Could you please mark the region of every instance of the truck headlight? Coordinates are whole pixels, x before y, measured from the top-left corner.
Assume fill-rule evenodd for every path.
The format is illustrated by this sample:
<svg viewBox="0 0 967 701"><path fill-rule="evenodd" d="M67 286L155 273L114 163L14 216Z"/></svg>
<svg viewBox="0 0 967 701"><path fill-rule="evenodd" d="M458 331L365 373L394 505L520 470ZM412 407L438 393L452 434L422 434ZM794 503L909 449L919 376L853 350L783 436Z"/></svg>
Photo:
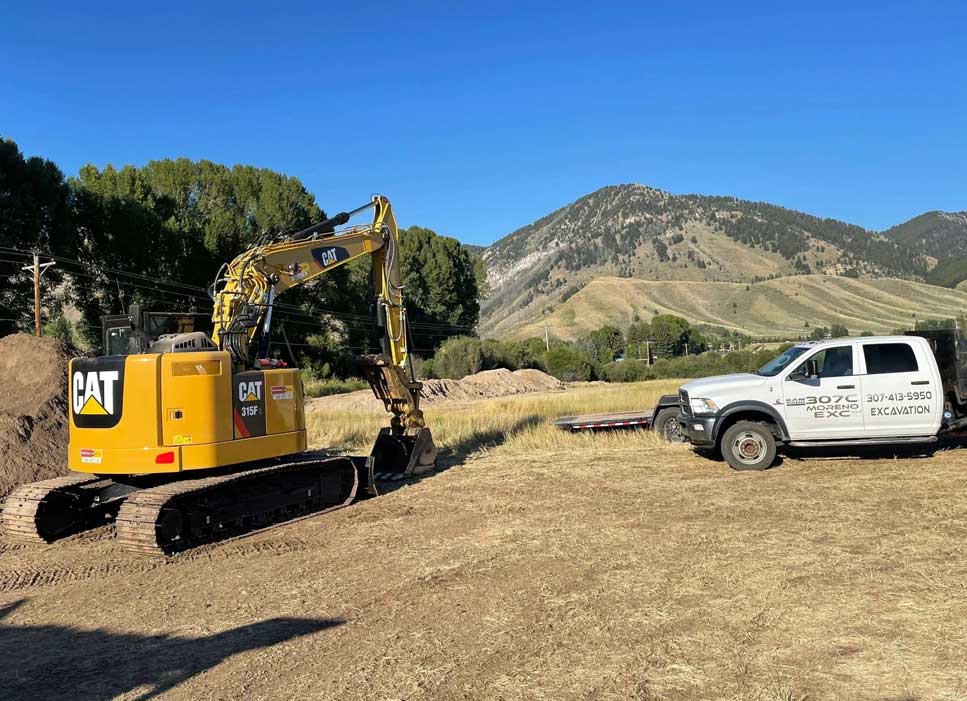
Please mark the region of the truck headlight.
<svg viewBox="0 0 967 701"><path fill-rule="evenodd" d="M690 406L694 415L715 414L719 411L719 408L715 402L706 398L690 398Z"/></svg>

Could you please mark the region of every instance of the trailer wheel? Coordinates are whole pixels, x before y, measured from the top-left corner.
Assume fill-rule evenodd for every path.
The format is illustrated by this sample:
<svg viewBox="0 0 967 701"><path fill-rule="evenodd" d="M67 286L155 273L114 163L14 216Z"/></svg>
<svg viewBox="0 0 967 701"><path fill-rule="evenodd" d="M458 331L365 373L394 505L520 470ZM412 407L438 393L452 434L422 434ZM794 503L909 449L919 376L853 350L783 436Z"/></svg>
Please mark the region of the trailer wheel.
<svg viewBox="0 0 967 701"><path fill-rule="evenodd" d="M775 437L767 424L753 421L739 421L726 430L720 442L720 448L724 458L733 469L741 471L752 470L758 471L766 469L772 465L776 458L777 450Z"/></svg>
<svg viewBox="0 0 967 701"><path fill-rule="evenodd" d="M653 429L662 439L673 443L684 442L687 438L682 434L679 422L680 413L680 409L676 407L670 407L659 411L654 421Z"/></svg>

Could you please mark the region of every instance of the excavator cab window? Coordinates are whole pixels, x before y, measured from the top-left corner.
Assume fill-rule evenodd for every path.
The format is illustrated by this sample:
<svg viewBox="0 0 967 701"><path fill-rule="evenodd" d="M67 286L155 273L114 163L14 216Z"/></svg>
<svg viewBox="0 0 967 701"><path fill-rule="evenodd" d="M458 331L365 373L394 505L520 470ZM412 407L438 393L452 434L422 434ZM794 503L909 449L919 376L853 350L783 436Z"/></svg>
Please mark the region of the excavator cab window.
<svg viewBox="0 0 967 701"><path fill-rule="evenodd" d="M151 342L166 334L190 333L196 331L202 331L210 336L214 327L209 314L189 312L183 313L167 312L141 311L135 308L131 313L124 315L111 315L102 317L102 344L103 354L109 356L138 354L146 351Z"/></svg>

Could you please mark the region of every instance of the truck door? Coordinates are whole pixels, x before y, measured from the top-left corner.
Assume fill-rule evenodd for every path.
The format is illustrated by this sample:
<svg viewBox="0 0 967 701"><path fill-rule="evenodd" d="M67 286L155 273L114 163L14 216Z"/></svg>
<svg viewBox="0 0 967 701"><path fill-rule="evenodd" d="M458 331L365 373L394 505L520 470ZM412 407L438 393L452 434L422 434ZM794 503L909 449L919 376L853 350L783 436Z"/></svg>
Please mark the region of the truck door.
<svg viewBox="0 0 967 701"><path fill-rule="evenodd" d="M792 439L840 439L860 436L864 428L861 388L855 369L859 366L854 344L846 344L825 348L804 358L782 381L787 428Z"/></svg>
<svg viewBox="0 0 967 701"><path fill-rule="evenodd" d="M939 425L942 402L938 400L942 393L932 370L933 366L929 358L917 356L925 353L924 349L905 341L863 343L862 350L865 372L861 379L865 406L865 420L866 432L870 437L909 436L921 436L935 433Z"/></svg>

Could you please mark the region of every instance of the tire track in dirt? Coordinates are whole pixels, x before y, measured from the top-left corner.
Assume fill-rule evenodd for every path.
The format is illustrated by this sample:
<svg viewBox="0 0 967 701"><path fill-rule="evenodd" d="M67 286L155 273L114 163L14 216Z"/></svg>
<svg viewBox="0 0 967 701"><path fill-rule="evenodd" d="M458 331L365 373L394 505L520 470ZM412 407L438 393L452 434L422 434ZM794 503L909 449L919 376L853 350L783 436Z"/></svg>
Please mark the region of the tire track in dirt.
<svg viewBox="0 0 967 701"><path fill-rule="evenodd" d="M62 567L40 568L30 567L8 571L0 571L0 593L6 593L31 588L54 585L67 582L73 582L122 574L133 574L154 569L165 563L146 564L132 567L127 563L110 563L99 565L90 565L75 567Z"/></svg>
<svg viewBox="0 0 967 701"><path fill-rule="evenodd" d="M0 568L0 594L27 589L81 581L139 574L164 567L188 563L199 560L220 561L239 557L277 555L307 550L319 544L297 538L271 538L264 540L249 541L242 539L208 546L171 557L150 557L137 558L126 553L124 558L113 562L102 562L98 564L80 563L73 565L33 565L15 566L9 569ZM72 540L74 544L86 546L98 543L111 544L111 532L106 529L98 533L84 534ZM8 550L34 550L44 553L48 551L17 544L0 543L0 547ZM58 548L56 543L47 549ZM103 558L103 552L96 557Z"/></svg>

